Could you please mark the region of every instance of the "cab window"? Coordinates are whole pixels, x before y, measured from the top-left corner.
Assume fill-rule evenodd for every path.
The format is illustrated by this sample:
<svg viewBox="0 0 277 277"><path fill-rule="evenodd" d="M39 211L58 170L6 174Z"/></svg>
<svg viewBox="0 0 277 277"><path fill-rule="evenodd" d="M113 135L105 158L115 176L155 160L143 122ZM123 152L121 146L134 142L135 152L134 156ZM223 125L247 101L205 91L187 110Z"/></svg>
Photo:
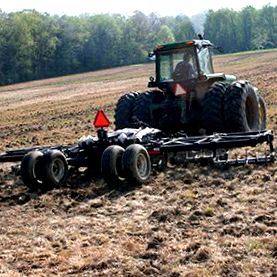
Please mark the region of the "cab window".
<svg viewBox="0 0 277 277"><path fill-rule="evenodd" d="M186 61L190 66L190 71L186 70L183 73L184 76L183 81L193 78L197 77L197 65L193 48L185 48L187 49L182 49L182 51L163 53L159 55L160 81L161 82L176 81L174 77L175 74L176 76L176 69L181 67L179 66L184 63L184 57L186 57ZM186 76L186 74L188 74L191 76ZM193 72L188 72L191 71Z"/></svg>
<svg viewBox="0 0 277 277"><path fill-rule="evenodd" d="M212 74L213 72L213 68L211 63L210 54L209 48L205 47L200 49L197 54L198 54L200 69L201 73L208 74Z"/></svg>

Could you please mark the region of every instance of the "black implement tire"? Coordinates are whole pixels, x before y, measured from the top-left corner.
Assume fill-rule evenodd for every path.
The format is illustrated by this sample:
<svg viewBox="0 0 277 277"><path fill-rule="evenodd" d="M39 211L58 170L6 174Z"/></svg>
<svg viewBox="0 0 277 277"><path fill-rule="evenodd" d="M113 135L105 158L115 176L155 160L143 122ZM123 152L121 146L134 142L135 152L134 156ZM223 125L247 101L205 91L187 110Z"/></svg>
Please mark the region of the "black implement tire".
<svg viewBox="0 0 277 277"><path fill-rule="evenodd" d="M50 150L45 153L44 155L43 162L44 162L42 170L43 174L42 178L44 183L47 184L48 188L59 186L65 183L66 179L67 179L68 169L68 164L66 158L62 152L58 150L54 149L55 150Z"/></svg>
<svg viewBox="0 0 277 277"><path fill-rule="evenodd" d="M120 97L116 105L114 119L115 117L115 129L121 129L131 127L133 112L132 114L134 104L139 94L138 92L131 92L127 94Z"/></svg>
<svg viewBox="0 0 277 277"><path fill-rule="evenodd" d="M225 122L226 128L228 132L243 132L256 131L260 130L259 108L258 97L253 87L246 81L239 81L232 84L228 92L225 96L224 103L224 112Z"/></svg>
<svg viewBox="0 0 277 277"><path fill-rule="evenodd" d="M138 125L142 125L144 124L155 128L151 112L151 106L154 102L157 93L161 94L161 92L151 91L146 91L148 92L141 93L134 103L133 113L134 121L138 121Z"/></svg>
<svg viewBox="0 0 277 277"><path fill-rule="evenodd" d="M43 153L40 151L36 150L28 153L24 156L21 162L21 169L20 167L22 182L32 191L33 191L37 190L42 187L41 172L41 162L43 158Z"/></svg>
<svg viewBox="0 0 277 277"><path fill-rule="evenodd" d="M261 130L265 130L267 125L267 120L266 105L264 100L262 96L258 96L259 102L259 108L260 124L260 128Z"/></svg>
<svg viewBox="0 0 277 277"><path fill-rule="evenodd" d="M215 82L211 87L206 94L203 101L202 123L204 128L205 129L207 134L211 134L215 132L223 132L225 131L224 120L224 97L226 92L230 86L228 83L220 82Z"/></svg>
<svg viewBox="0 0 277 277"><path fill-rule="evenodd" d="M111 145L105 149L102 155L101 162L101 170L103 177L107 184L111 186L115 186L119 184L121 182L125 180L123 172L122 161L122 157L125 150L121 146L115 145Z"/></svg>
<svg viewBox="0 0 277 277"><path fill-rule="evenodd" d="M138 144L133 144L129 146L128 146L125 151L123 155L123 165L127 180L136 184L142 184L147 181L150 175L151 171L151 162L150 157L146 149L142 145Z"/></svg>

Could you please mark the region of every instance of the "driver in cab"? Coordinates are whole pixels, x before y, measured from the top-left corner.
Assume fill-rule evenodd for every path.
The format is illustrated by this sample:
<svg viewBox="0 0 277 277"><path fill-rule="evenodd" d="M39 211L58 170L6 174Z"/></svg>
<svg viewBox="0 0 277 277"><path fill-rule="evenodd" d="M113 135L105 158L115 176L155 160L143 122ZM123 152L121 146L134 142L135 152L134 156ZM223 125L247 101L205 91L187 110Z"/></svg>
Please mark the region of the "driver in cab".
<svg viewBox="0 0 277 277"><path fill-rule="evenodd" d="M173 73L173 77L174 81L180 82L189 80L194 78L197 77L196 70L195 70L190 62L190 56L188 53L184 53L183 58L184 59L177 64Z"/></svg>

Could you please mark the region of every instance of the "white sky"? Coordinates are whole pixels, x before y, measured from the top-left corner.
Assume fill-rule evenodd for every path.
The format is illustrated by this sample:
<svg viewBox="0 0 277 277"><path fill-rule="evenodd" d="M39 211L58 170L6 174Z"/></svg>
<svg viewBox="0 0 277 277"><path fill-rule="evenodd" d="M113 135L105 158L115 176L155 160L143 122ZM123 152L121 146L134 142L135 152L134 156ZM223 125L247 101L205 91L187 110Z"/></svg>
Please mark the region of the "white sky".
<svg viewBox="0 0 277 277"><path fill-rule="evenodd" d="M86 13L89 14L112 13L119 13L125 15L132 15L135 10L139 10L148 15L149 13L153 12L161 16L169 15L174 16L180 14L184 14L190 16L197 14L210 9L215 10L222 8L231 8L235 10L239 10L248 5L250 5L258 9L267 4L271 4L273 6L277 6L277 0L201 0L123 0L57 0L0 0L0 9L5 12L20 11L24 9L34 9L40 12L46 12L52 15L54 14L61 15L65 14L70 15L78 15Z"/></svg>

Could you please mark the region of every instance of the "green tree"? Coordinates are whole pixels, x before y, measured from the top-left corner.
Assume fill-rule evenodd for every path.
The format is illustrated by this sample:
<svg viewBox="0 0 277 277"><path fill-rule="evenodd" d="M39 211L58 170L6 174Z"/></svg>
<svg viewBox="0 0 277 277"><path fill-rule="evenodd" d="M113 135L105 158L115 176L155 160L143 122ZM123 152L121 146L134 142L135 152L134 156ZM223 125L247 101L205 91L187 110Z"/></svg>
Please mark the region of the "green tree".
<svg viewBox="0 0 277 277"><path fill-rule="evenodd" d="M119 52L120 54L120 49L122 37L122 29L119 27L121 19L114 16L108 15L97 15L90 18L90 34L84 49L86 58L86 67L89 69L95 69L111 67L119 64L120 59L118 57Z"/></svg>
<svg viewBox="0 0 277 277"><path fill-rule="evenodd" d="M196 35L191 21L187 16L181 15L177 15L179 16L175 17L173 23L172 21L172 26L170 26L173 31L174 37L175 37L176 41L180 41L189 40L196 37Z"/></svg>
<svg viewBox="0 0 277 277"><path fill-rule="evenodd" d="M7 19L8 28L5 34L6 44L7 49L6 54L6 59L8 62L6 69L6 78L8 82L16 82L26 80L31 80L33 71L32 56L34 49L35 44L32 35L30 25L29 25L27 12L23 11L18 13L12 13Z"/></svg>
<svg viewBox="0 0 277 277"><path fill-rule="evenodd" d="M5 38L6 28L6 14L4 13L0 10L0 84L4 84L6 82L5 73L6 69L5 68L7 65L7 61L5 57L6 55L6 42Z"/></svg>
<svg viewBox="0 0 277 277"><path fill-rule="evenodd" d="M0 11L0 84L4 84L92 70L116 66L145 62L147 61L147 54L156 44L187 40L196 37L191 20L184 15L161 17L154 13L147 15L137 10L132 16L128 17L116 14L75 16L52 16L31 10L7 14ZM268 5L259 10L249 6L238 12L228 9L222 9L208 12L204 28L205 37L213 42L218 46L222 46L226 52L263 48L277 47L277 7Z"/></svg>
<svg viewBox="0 0 277 277"><path fill-rule="evenodd" d="M84 45L89 38L89 31L85 28L87 23L87 19L88 18L84 17L62 16L61 18L57 18L58 27L57 36L58 41L55 53L55 58L56 70L58 75L80 72L84 71L83 70L83 63L82 65L84 51L83 50Z"/></svg>
<svg viewBox="0 0 277 277"><path fill-rule="evenodd" d="M252 40L252 47L255 49L266 48L270 48L277 47L277 6L273 7L268 5L262 8L262 9L258 11L258 14L257 19L254 26L255 30Z"/></svg>
<svg viewBox="0 0 277 277"><path fill-rule="evenodd" d="M33 56L33 73L35 79L39 78L48 77L52 76L56 74L55 69L55 55L56 51L59 41L57 36L59 28L53 17L46 14L42 15L34 12L33 16L32 33L35 45Z"/></svg>
<svg viewBox="0 0 277 277"><path fill-rule="evenodd" d="M204 29L205 37L211 40L215 45L223 47L225 52L234 52L240 50L241 40L241 35L239 29L239 14L233 10L225 9L221 9L215 12L210 10L207 15L206 24L205 22Z"/></svg>
<svg viewBox="0 0 277 277"><path fill-rule="evenodd" d="M241 21L241 29L242 39L241 50L250 50L252 47L252 40L255 34L255 23L257 19L257 12L253 7L249 6L243 9L240 14L242 15L240 17Z"/></svg>
<svg viewBox="0 0 277 277"><path fill-rule="evenodd" d="M166 25L162 25L158 33L157 34L156 39L156 43L158 44L162 44L174 42L175 40L174 36L170 28Z"/></svg>

